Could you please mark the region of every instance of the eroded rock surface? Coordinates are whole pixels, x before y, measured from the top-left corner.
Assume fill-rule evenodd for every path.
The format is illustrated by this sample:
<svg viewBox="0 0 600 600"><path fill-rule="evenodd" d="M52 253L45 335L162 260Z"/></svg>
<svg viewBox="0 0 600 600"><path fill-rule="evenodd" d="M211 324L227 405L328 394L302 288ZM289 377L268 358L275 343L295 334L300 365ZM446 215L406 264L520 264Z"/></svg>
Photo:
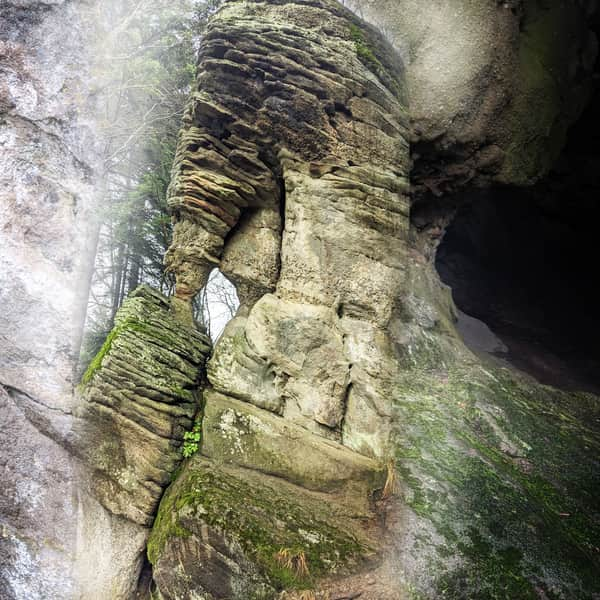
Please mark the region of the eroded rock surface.
<svg viewBox="0 0 600 600"><path fill-rule="evenodd" d="M191 429L200 404L199 385L203 376L205 358L210 350L210 340L194 327L178 321L176 308L158 292L143 286L131 293L117 314L115 327L83 377L82 390L83 404L77 413L76 438L70 450L82 461L81 492L87 496L85 507L88 544L79 548L78 567L88 575L86 598L129 598L135 589L142 564L146 540L162 494L182 458L182 445L185 432ZM86 567L99 556L104 558L94 573Z"/></svg>
<svg viewBox="0 0 600 600"><path fill-rule="evenodd" d="M388 326L399 309L396 300L403 286L403 261L408 231L408 133L401 59L377 32L335 2L228 2L211 22L200 50L198 85L186 113L174 167L169 201L175 216L174 239L166 260L177 279L177 297L185 301L197 293L216 264L237 284L242 307L221 337L209 365L203 431L203 457L192 462L162 503L151 552L158 589L165 599L198 594L213 598L273 597L276 589L310 583L369 554L364 540L373 521L373 493L384 486L390 429L389 387L395 366ZM265 488L294 493L280 511L282 524L263 532L265 540L253 540L246 528L256 513L263 514ZM234 498L219 506L225 513L242 511L242 523L221 518L211 496L222 498L220 478L245 492L245 508L239 509ZM275 559L280 552L295 552L307 559L307 573L298 574ZM195 485L196 470L212 469L217 480ZM208 572L200 574L194 560L199 557ZM349 554L347 536L358 541ZM182 564L183 571L173 575L171 565ZM325 520L322 512L340 517ZM315 514L315 498L322 506ZM295 525L293 515L304 515ZM185 531L186 542L177 539Z"/></svg>
<svg viewBox="0 0 600 600"><path fill-rule="evenodd" d="M160 598L274 598L278 589L311 587L318 593L377 600L422 597L548 598L593 597L597 511L590 507L598 484L596 463L597 427L586 429L594 399L552 391L494 364L483 364L465 347L456 329L457 312L450 293L433 268L433 257L452 212L423 235L407 221L408 126L402 58L365 24L330 2L231 2L213 19L200 54L198 86L187 111L175 165L170 202L175 214L175 237L167 261L177 278L177 296L186 302L201 288L210 270L218 264L239 288L242 306L221 337L209 362L201 455L189 461L161 504L148 549ZM549 82L544 63L539 80L522 75L527 92L510 88L515 64L529 59L525 39L550 20L565 36L584 24L581 8L564 12L514 5L516 13L492 3L462 3L450 22L461 22L461 35L446 29L447 52L478 49L475 63L460 55L475 80L466 81L455 63L448 74L451 103L433 107L432 77L436 64L412 74L412 84L424 100L420 143L430 144L438 160L442 146L461 162L461 171L443 173L450 185L478 177L519 182L541 175L572 114L560 104L560 123L543 111L519 130L531 142L532 162L506 156L517 138L506 122L496 139L490 118L518 119L522 99L560 88L570 79ZM410 25L418 4L407 3L397 21L407 37L429 39L441 19L429 19L425 32ZM489 66L508 47L511 51L500 67L498 86L515 101L489 87ZM396 487L388 476L386 502L374 503L384 484L385 463L394 464L400 477ZM441 47L413 43L417 61L440 58ZM584 466L573 479L567 474L571 454ZM358 544L350 554L338 531L350 532ZM494 43L486 45L474 23L482 24ZM543 454L546 443L561 438L555 453ZM302 555L312 575L294 568ZM311 509L316 494L325 513ZM379 528L373 518L377 512L386 526ZM519 18L529 27L518 33ZM572 485L580 477L582 494ZM568 435L556 418L570 426ZM542 55L550 49L544 36Z"/></svg>
<svg viewBox="0 0 600 600"><path fill-rule="evenodd" d="M335 3L251 3L247 5L228 2L209 27L200 54L199 91L194 94L188 109L175 163L170 203L176 216L174 240L166 261L177 277L177 297L187 298L197 292L222 256L225 274L239 284L243 309L222 337L210 366L209 381L218 391L249 401L339 442L347 434L346 444L371 455L384 456L384 437L373 431L375 418L379 429L387 408L379 403L390 365L385 330L397 306L408 227L407 179L408 153L401 61L380 36ZM255 210L272 215L269 222L257 223ZM246 256L245 262L231 260L231 254Z"/></svg>
<svg viewBox="0 0 600 600"><path fill-rule="evenodd" d="M100 163L98 149L89 116L93 106L89 93L92 82L88 49L91 26L82 3L19 0L0 4L0 392L1 396L0 457L0 557L0 595L4 600L67 597L76 591L72 577L78 525L78 501L73 462L62 441L71 431L73 368L86 305L88 273L92 266L96 225L92 215Z"/></svg>
<svg viewBox="0 0 600 600"><path fill-rule="evenodd" d="M264 419L259 410L239 401L224 400L218 405L219 415L211 415L203 430L204 436L217 446L203 450L203 456L194 457L184 468L163 499L148 545L148 556L153 565L154 580L162 597L166 599L189 598L198 595L209 598L275 598L281 589L311 588L324 575L357 567L378 548L377 528L365 526L375 518L369 501L372 491L383 487L386 472L377 462L357 455L337 444L325 445L308 432L279 418ZM207 403L215 406L219 398L210 396Z"/></svg>
<svg viewBox="0 0 600 600"><path fill-rule="evenodd" d="M193 327L187 327L180 323L170 310L168 299L147 287L140 287L130 295L117 314L115 326L100 352L91 364L83 379L83 407L80 416L82 424L83 453L93 471L93 495L112 513L144 526L151 525L161 493L181 459L180 449L184 433L191 429L199 404L198 390L203 371L205 358L210 349L210 340Z"/></svg>
<svg viewBox="0 0 600 600"><path fill-rule="evenodd" d="M170 194L176 233L166 262L177 277L177 297L171 304L149 289L138 290L122 310L116 328L85 379L82 409L72 394L71 363L81 311L87 242L94 236L87 226L94 146L72 100L87 93L76 2L19 0L2 4L0 105L4 203L0 209L3 255L0 289L4 306L20 308L0 314L0 394L3 488L0 503L0 594L12 599L82 597L87 600L128 599L135 589L153 516L157 514L147 549L159 598L272 599L282 590L314 589L317 596L388 600L449 597L595 599L598 593L598 403L593 395L556 391L492 362L484 363L465 348L455 328L456 308L433 268L434 253L453 212L436 201L439 193L469 184L530 182L545 172L563 143L565 131L585 102L597 44L587 28L592 2L360 2L361 13L384 32L384 36L332 0L228 1L209 27L200 54L198 83L185 116ZM216 265L236 284L242 304L213 351L203 394L202 449L177 472L183 432L192 425L208 342L193 326L188 304ZM409 225L409 139L413 144L417 191L431 193L432 218L420 212Z"/></svg>

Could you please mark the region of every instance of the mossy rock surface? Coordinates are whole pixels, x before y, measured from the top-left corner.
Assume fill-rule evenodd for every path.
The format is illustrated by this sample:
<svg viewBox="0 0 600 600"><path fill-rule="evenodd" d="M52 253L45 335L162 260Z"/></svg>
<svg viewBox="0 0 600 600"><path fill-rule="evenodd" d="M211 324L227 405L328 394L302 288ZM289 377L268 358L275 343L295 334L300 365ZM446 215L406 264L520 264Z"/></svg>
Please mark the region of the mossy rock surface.
<svg viewBox="0 0 600 600"><path fill-rule="evenodd" d="M83 399L81 429L78 433L81 442L77 449L91 469L95 497L112 512L145 526L151 525L162 493L182 457L180 449L185 432L191 428L200 404L199 385L203 375L205 359L210 350L210 340L192 325L181 322L171 310L169 300L148 286L141 286L130 295L117 314L114 328L84 376L80 389Z"/></svg>
<svg viewBox="0 0 600 600"><path fill-rule="evenodd" d="M148 558L153 565L154 579L164 599L183 597L228 598L235 600L258 598L275 598L280 589L310 589L318 578L351 567L372 553L373 540L367 535L363 519L354 519L324 494L312 493L282 480L244 469L214 463L197 455L186 464L180 475L164 496L148 545Z"/></svg>
<svg viewBox="0 0 600 600"><path fill-rule="evenodd" d="M404 424L396 439L397 459L405 499L414 517L405 534L413 560L407 567L418 591L428 598L535 599L597 599L600 588L600 515L598 497L600 490L600 400L591 394L560 391L540 384L512 370L465 360L441 371L410 370L399 383L396 401L397 420Z"/></svg>
<svg viewBox="0 0 600 600"><path fill-rule="evenodd" d="M309 431L287 420L249 404L210 390L204 392L203 439L202 453L216 462L229 463L278 477L309 490L336 494L359 515L367 516L369 512L369 498L374 490L383 488L387 472L385 465L355 452L342 445L313 434Z"/></svg>

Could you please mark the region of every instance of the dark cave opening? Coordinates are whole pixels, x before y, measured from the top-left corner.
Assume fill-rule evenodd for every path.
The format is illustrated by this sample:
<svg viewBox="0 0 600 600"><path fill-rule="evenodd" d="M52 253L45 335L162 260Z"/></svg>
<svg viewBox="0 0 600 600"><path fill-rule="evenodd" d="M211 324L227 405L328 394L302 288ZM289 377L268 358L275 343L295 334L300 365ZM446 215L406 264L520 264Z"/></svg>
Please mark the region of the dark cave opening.
<svg viewBox="0 0 600 600"><path fill-rule="evenodd" d="M600 258L600 123L598 119L599 95L597 91L594 100L571 131L563 154L547 178L530 188L495 188L470 192L454 202L459 207L445 234L436 254L436 266L442 280L452 288L454 300L461 313L458 324L467 344L477 351L487 351L529 373L541 382L563 388L600 392L600 305L597 292ZM496 341L485 327L468 317L483 321L496 336Z"/></svg>

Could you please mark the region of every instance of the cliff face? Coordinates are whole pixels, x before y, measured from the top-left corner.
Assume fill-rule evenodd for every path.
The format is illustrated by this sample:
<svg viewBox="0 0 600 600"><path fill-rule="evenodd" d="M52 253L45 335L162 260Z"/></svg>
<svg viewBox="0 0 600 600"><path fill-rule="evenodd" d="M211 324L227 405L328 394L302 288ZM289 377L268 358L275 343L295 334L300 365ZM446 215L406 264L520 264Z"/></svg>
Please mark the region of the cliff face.
<svg viewBox="0 0 600 600"><path fill-rule="evenodd" d="M407 64L407 83L410 94L410 112L413 123L412 152L415 163L411 178L417 193L432 192L438 196L468 185L488 185L492 182L521 185L530 184L549 171L565 143L568 127L578 118L589 99L593 87L591 78L598 50L597 38L590 26L590 18L595 10L595 2L540 2L536 0L478 1L460 0L443 3L424 3L417 0L350 0L346 3L365 19L379 27L401 52Z"/></svg>
<svg viewBox="0 0 600 600"><path fill-rule="evenodd" d="M3 2L0 8L0 252L2 264L0 271L0 392L2 423L0 433L2 489L0 496L0 587L2 598L63 597L73 592L71 575L77 534L77 501L72 459L63 442L71 430L73 356L77 353L87 294L86 280L93 260L95 225L91 217L99 161L93 133L87 120L90 78L87 45L90 30L83 6L68 2L19 2Z"/></svg>
<svg viewBox="0 0 600 600"><path fill-rule="evenodd" d="M92 2L3 2L0 8L0 247L0 403L1 407L0 458L3 485L0 500L0 597L4 600L40 598L129 598L136 587L150 525L160 496L182 456L179 448L184 431L190 428L197 406L196 388L209 344L202 334L178 325L161 296L141 289L120 315L121 330L114 332L97 365L106 357L106 367L100 379L89 372L83 397L76 391L74 378L96 240L102 183L102 138L99 134L94 50L102 34L105 7Z"/></svg>
<svg viewBox="0 0 600 600"><path fill-rule="evenodd" d="M3 494L0 498L0 596L8 598L129 599L134 595L145 549L152 568L151 597L167 599L351 598L378 600L410 598L595 598L598 592L598 397L544 386L487 353L474 355L460 336L452 293L435 272L436 251L461 199L446 192L501 183L524 184L544 175L563 144L565 131L585 103L596 47L588 28L589 3L485 2L357 2L353 6L372 26L333 0L228 0L211 21L200 50L197 82L183 120L170 190L175 236L165 261L177 280L176 296L169 300L144 286L132 294L119 313L116 326L74 395L71 377L86 270L87 243L95 235L90 217L95 155L75 97L88 97L83 13L73 2L3 4L0 91L3 202L0 208L3 258L11 270L0 271L3 305L19 309L0 312ZM217 265L235 283L242 305L214 348L192 322L190 302ZM200 451L182 463L183 434L201 427ZM489 350L505 346L475 318L479 341ZM68 45L61 34L68 22L73 35ZM449 270L460 279L460 264Z"/></svg>
<svg viewBox="0 0 600 600"><path fill-rule="evenodd" d="M211 23L200 53L198 85L188 108L175 164L170 197L177 225L167 262L178 278L177 296L186 301L200 289L212 267L219 266L236 284L243 304L216 346L207 369L201 455L192 459L166 494L150 539L149 554L159 597L270 598L281 588L316 588L319 595L361 593L364 598L442 597L593 597L597 515L592 503L597 485L597 430L586 429L598 411L595 397L549 389L467 349L455 327L456 307L432 265L438 243L453 211L429 197L428 209L442 216L429 228L409 225L406 181L409 173L407 107L411 106L415 198L421 202L426 188L435 196L472 180L481 185L497 181L520 183L545 174L568 124L584 103L590 79L582 78L578 96L569 99L562 93L572 82L559 61L546 54L552 36L575 36L594 55L593 42L577 34L586 12L579 7L537 12L532 3L510 7L462 3L458 12L434 17L421 5L365 6L364 14L381 25L382 13L397 15L384 29L408 56L407 78L400 55L367 25L333 3L228 3ZM553 106L530 117L522 112L528 98L541 96ZM532 79L521 72L533 51L540 62L540 79ZM360 457L373 459L370 476L358 467ZM446 43L426 44L443 25ZM339 531L351 532L360 545L352 549ZM368 511L349 513L348 497ZM542 50L532 50L529 36L539 36ZM321 494L321 510L311 506L314 492ZM457 36L443 16L461 27ZM526 149L512 126L529 141ZM563 440L548 450L547 439ZM377 480L377 466L389 474ZM489 73L501 54L498 72Z"/></svg>

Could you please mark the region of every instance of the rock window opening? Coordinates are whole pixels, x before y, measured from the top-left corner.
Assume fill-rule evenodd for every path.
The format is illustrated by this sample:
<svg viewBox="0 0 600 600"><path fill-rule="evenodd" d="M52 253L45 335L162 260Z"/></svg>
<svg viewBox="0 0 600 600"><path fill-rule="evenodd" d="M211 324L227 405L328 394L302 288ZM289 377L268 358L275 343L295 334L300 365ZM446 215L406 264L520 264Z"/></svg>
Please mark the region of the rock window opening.
<svg viewBox="0 0 600 600"><path fill-rule="evenodd" d="M198 294L194 300L194 315L198 323L204 326L213 343L220 337L227 324L235 315L240 304L235 286L219 269L215 268L211 271L207 283Z"/></svg>

